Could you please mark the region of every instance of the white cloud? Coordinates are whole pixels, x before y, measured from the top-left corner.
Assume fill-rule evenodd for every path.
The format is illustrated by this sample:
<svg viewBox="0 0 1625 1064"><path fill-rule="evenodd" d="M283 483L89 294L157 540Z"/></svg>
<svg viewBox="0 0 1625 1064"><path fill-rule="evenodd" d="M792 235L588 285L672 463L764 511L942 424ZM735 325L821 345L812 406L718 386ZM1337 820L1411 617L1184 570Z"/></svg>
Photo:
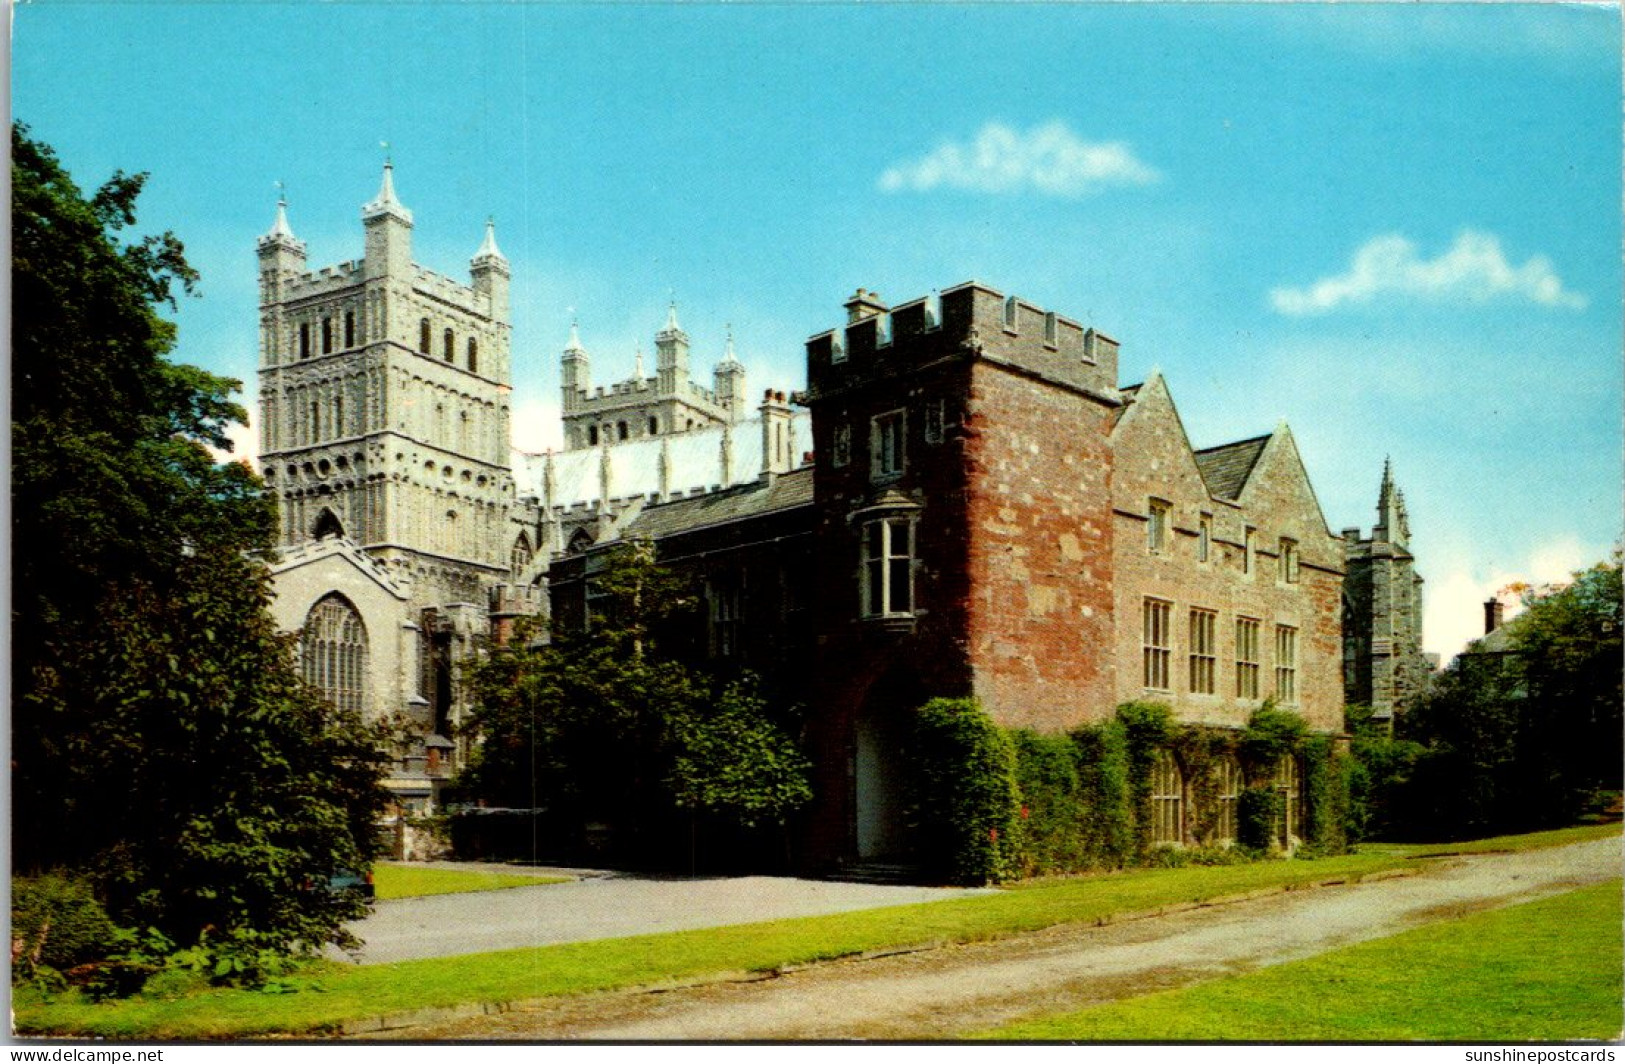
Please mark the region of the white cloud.
<svg viewBox="0 0 1625 1064"><path fill-rule="evenodd" d="M1045 195L1075 197L1109 186L1144 185L1160 180L1159 173L1136 157L1129 145L1119 142L1091 142L1081 139L1059 120L1023 132L996 121L985 124L972 142L945 142L925 157L891 166L880 176L879 187L886 192L925 191L941 188L988 193L1012 193L1030 190Z"/></svg>
<svg viewBox="0 0 1625 1064"><path fill-rule="evenodd" d="M1424 604L1425 645L1440 652L1443 665L1484 633L1484 603L1493 595L1503 602L1508 621L1522 611L1517 587L1567 583L1574 573L1610 556L1607 545L1586 544L1575 536L1564 536L1538 545L1513 564L1474 568L1458 565L1441 573L1423 572L1427 579Z"/></svg>
<svg viewBox="0 0 1625 1064"><path fill-rule="evenodd" d="M1587 303L1586 297L1566 290L1548 258L1536 254L1518 267L1507 261L1498 236L1468 229L1459 234L1452 248L1432 260L1419 258L1416 245L1400 234L1375 236L1356 252L1347 273L1321 279L1306 288L1279 287L1270 292L1271 303L1279 313L1296 316L1324 313L1345 304L1362 304L1381 296L1411 297L1444 302L1483 302L1500 299L1529 301L1543 306L1582 309Z"/></svg>

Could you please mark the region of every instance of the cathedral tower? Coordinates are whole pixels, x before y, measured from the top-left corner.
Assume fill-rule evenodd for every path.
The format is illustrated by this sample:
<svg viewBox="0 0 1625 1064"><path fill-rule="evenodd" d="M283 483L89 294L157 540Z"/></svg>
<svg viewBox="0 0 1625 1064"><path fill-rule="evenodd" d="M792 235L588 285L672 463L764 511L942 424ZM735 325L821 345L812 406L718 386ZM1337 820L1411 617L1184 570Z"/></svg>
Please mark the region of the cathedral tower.
<svg viewBox="0 0 1625 1064"><path fill-rule="evenodd" d="M281 512L280 543L285 549L340 535L409 580L419 607L484 601L487 585L508 570L513 487L509 453L509 265L497 246L491 222L471 263L471 286L428 271L411 260L413 216L396 195L392 166L386 163L379 192L362 210L365 257L314 271L306 270L304 245L294 237L281 202L273 229L258 241L261 285L260 454L266 482L277 494Z"/></svg>
<svg viewBox="0 0 1625 1064"><path fill-rule="evenodd" d="M1416 572L1416 560L1410 549L1410 528L1404 496L1394 481L1391 464L1385 461L1378 501L1378 517L1370 537L1362 539L1359 528L1344 529L1345 571L1343 610L1345 702L1371 705L1375 719L1386 720L1405 709L1426 682L1434 666L1422 650L1423 578Z"/></svg>

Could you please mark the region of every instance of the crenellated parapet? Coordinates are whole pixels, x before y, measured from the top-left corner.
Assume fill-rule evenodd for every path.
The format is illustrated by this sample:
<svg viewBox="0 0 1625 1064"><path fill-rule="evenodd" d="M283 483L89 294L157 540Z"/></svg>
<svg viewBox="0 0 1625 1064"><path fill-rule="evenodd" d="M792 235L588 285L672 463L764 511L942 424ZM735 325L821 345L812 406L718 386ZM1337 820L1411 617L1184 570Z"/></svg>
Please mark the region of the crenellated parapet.
<svg viewBox="0 0 1625 1064"><path fill-rule="evenodd" d="M1107 399L1117 398L1118 342L1074 320L974 281L945 290L938 297L924 297L888 308L875 294L861 289L847 304L848 323L812 337L807 343L809 392L813 398L825 397L884 378L906 374L946 358L976 358L1001 363L1022 372Z"/></svg>

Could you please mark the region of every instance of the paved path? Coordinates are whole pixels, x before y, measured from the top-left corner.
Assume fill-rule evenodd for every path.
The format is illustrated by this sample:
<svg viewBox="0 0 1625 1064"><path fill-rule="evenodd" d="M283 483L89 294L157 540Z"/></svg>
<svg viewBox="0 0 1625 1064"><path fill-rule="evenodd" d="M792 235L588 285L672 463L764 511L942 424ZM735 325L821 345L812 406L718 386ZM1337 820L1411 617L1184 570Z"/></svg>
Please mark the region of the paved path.
<svg viewBox="0 0 1625 1064"><path fill-rule="evenodd" d="M1299 892L1098 928L1063 927L1019 938L865 961L835 962L756 982L718 984L656 993L630 992L582 996L500 1014L398 1032L411 1039L779 1040L872 1038L923 1039L951 1037L1036 1012L1057 1011L1302 958L1441 919L1559 892L1621 875L1621 843L1612 839L1527 853L1453 859L1425 875Z"/></svg>
<svg viewBox="0 0 1625 1064"><path fill-rule="evenodd" d="M909 904L983 892L804 880L784 877L668 878L601 875L575 882L377 902L372 916L349 926L366 943L355 961L370 964L692 929Z"/></svg>

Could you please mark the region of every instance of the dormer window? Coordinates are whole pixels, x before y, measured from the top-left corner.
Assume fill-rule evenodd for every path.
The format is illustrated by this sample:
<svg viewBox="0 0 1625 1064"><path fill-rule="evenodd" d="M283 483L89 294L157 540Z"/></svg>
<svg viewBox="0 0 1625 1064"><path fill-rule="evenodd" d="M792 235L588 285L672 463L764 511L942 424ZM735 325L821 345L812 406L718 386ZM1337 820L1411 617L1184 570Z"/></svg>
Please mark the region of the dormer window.
<svg viewBox="0 0 1625 1064"><path fill-rule="evenodd" d="M896 410L872 418L871 426L871 475L876 480L898 477L905 469L905 416L903 410Z"/></svg>

